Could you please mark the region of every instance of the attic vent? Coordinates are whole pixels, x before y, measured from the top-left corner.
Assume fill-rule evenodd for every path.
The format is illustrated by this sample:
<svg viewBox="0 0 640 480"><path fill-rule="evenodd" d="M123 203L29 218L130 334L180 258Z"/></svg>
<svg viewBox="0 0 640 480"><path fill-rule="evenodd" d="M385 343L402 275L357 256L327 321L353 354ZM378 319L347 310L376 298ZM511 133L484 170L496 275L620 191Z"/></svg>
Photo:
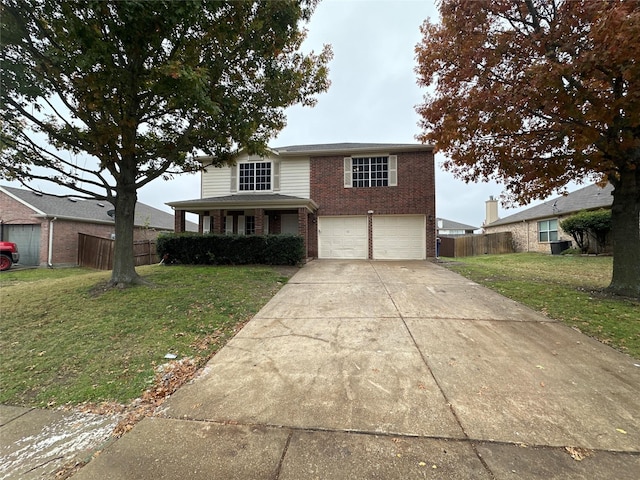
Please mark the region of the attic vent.
<svg viewBox="0 0 640 480"><path fill-rule="evenodd" d="M100 207L103 207L106 206L102 203L98 203L96 204Z"/></svg>
<svg viewBox="0 0 640 480"><path fill-rule="evenodd" d="M41 192L33 191L33 194L37 196L41 197L44 195Z"/></svg>
<svg viewBox="0 0 640 480"><path fill-rule="evenodd" d="M77 201L77 199L72 198L68 198L69 201L76 203Z"/></svg>
<svg viewBox="0 0 640 480"><path fill-rule="evenodd" d="M107 215L113 218L115 217L115 210L113 209L107 211Z"/></svg>

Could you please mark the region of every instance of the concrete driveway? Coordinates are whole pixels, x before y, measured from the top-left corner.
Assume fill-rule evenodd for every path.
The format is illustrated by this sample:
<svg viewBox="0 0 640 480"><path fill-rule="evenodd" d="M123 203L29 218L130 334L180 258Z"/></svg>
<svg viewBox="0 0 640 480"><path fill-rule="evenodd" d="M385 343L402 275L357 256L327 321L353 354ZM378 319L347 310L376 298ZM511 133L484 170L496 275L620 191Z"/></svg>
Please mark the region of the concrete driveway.
<svg viewBox="0 0 640 480"><path fill-rule="evenodd" d="M640 362L429 262L314 261L303 267L243 330L211 360L200 376L174 394L157 416L144 420L73 477L79 479L399 479L421 478L458 479L610 478L637 479L640 468Z"/></svg>

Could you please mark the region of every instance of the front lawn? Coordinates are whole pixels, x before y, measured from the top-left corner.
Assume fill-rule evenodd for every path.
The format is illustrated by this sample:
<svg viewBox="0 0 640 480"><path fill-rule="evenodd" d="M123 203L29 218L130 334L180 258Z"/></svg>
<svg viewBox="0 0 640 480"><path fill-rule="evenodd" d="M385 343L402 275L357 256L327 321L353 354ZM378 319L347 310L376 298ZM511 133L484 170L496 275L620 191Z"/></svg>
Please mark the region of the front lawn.
<svg viewBox="0 0 640 480"><path fill-rule="evenodd" d="M526 253L522 254L492 255L452 259L442 262L444 266L523 304L527 305L552 318L557 319L606 344L640 359L640 301L607 295L603 290L610 283L612 271L612 257L598 256L547 255L543 254Z"/></svg>
<svg viewBox="0 0 640 480"><path fill-rule="evenodd" d="M151 284L121 290L103 289L110 273L78 268L49 270L44 269L7 271L0 274L0 288L2 292L0 348L4 358L0 365L0 403L38 407L108 401L125 403L140 396L153 382L159 366L169 361L165 356L175 356L175 360L188 359L200 367L285 284L291 271L283 272L267 267L232 267L168 266L153 265L138 268L139 273Z"/></svg>

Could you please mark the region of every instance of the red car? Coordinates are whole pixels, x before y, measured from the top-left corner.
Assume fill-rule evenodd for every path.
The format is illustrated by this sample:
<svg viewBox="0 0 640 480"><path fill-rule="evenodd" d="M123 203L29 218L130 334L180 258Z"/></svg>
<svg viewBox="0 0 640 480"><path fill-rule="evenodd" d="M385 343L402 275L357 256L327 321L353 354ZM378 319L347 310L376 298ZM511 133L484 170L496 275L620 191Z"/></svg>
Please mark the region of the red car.
<svg viewBox="0 0 640 480"><path fill-rule="evenodd" d="M4 271L10 269L13 264L18 262L20 257L16 243L1 241L0 244L0 271Z"/></svg>

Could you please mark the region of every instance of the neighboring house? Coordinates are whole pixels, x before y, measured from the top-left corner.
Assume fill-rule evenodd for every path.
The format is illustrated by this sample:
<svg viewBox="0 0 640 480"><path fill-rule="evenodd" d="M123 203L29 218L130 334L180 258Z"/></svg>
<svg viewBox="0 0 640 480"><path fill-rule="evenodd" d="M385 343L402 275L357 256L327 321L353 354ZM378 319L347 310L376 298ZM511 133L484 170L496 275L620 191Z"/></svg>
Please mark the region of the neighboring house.
<svg viewBox="0 0 640 480"><path fill-rule="evenodd" d="M241 154L233 167L209 168L202 174L200 198L166 203L175 209L176 231L184 230L185 212L199 214L200 232L244 234L269 234L292 233L303 237L308 258L397 259L424 259L435 256L435 191L433 147L429 145L341 143L336 144L294 146L272 149L266 157ZM212 158L201 158L205 166Z"/></svg>
<svg viewBox="0 0 640 480"><path fill-rule="evenodd" d="M78 256L78 237L79 233L112 239L114 232L113 206L109 202L63 198L12 187L0 186L0 236L2 240L11 241L18 244L21 265L76 265ZM135 213L135 240L154 240L160 231L173 231L175 221L173 215L138 202ZM189 230L197 230L197 225L190 223Z"/></svg>
<svg viewBox="0 0 640 480"><path fill-rule="evenodd" d="M471 226L445 219L441 218L437 218L437 232L438 236L457 236L473 234L477 227Z"/></svg>
<svg viewBox="0 0 640 480"><path fill-rule="evenodd" d="M491 233L508 231L512 233L516 251L521 252L550 252L550 243L557 241L572 241L572 237L561 229L560 223L569 216L583 210L610 209L613 201L612 193L613 188L609 183L603 188L593 184L570 193L568 195L556 197L541 204L484 225L485 233ZM498 218L497 211L497 202L491 198L487 203L487 218ZM490 212L490 208L495 208L496 212Z"/></svg>

